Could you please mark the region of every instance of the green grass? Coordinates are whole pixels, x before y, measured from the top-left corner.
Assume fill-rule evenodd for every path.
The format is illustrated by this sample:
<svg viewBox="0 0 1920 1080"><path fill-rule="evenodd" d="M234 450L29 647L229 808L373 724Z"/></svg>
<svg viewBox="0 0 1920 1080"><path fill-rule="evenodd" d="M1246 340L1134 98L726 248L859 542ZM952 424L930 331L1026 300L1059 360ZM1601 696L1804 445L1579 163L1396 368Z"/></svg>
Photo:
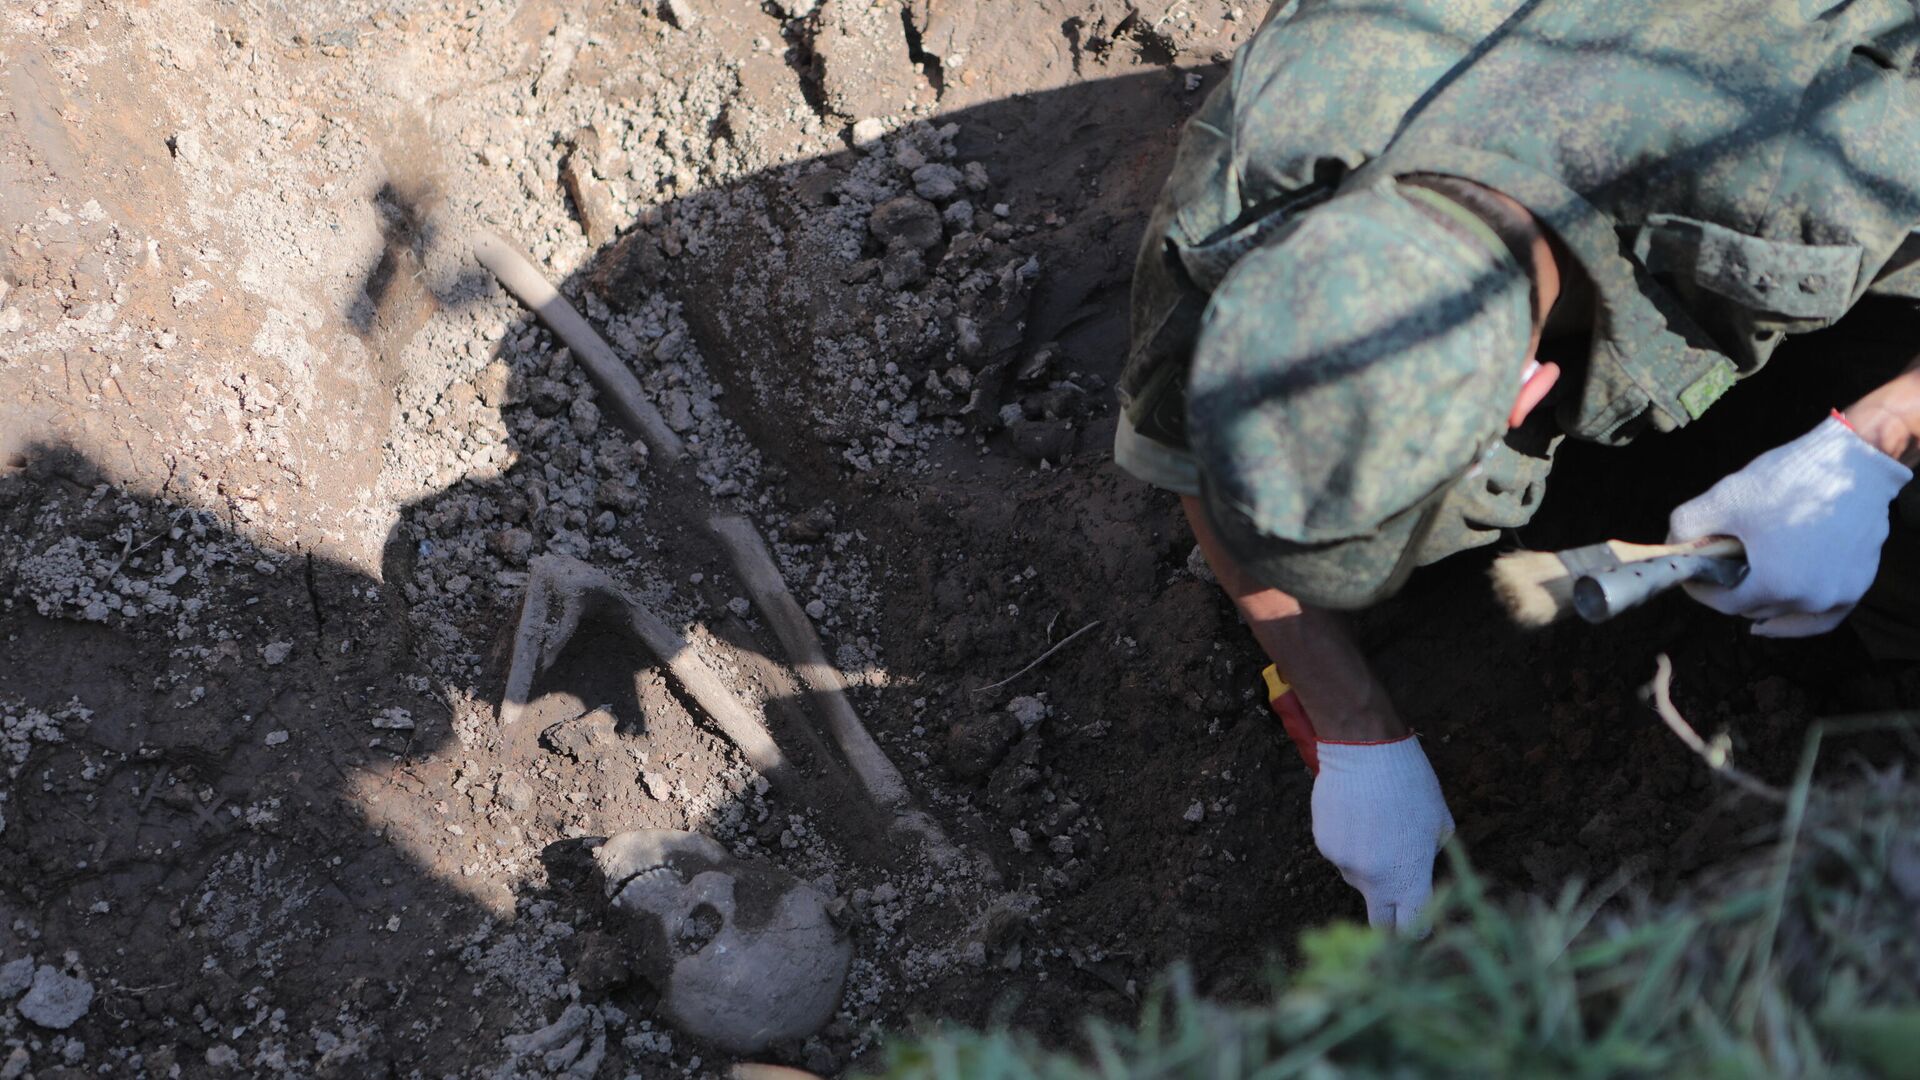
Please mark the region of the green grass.
<svg viewBox="0 0 1920 1080"><path fill-rule="evenodd" d="M1299 968L1275 975L1270 1001L1254 1006L1211 1003L1196 995L1184 970L1168 974L1130 1028L1089 1021L1083 1041L1069 1050L1045 1048L1020 1032L939 1030L899 1037L888 1046L882 1076L947 1080L1353 1077L1487 1076L1592 1077L1920 1076L1920 787L1898 771L1866 774L1838 786L1816 787L1811 778L1823 737L1889 724L1825 724L1814 731L1783 814L1771 835L1702 879L1683 901L1658 906L1572 885L1552 900L1493 897L1458 850L1451 853L1453 876L1429 910L1434 932L1423 941L1396 938L1346 923L1304 933Z"/></svg>

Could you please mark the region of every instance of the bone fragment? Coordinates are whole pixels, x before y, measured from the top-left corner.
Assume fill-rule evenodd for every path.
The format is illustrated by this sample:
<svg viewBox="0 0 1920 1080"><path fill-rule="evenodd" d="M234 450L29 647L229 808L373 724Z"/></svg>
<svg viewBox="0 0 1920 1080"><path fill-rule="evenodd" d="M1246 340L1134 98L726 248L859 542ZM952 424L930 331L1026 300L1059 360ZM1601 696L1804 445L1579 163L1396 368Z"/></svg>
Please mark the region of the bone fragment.
<svg viewBox="0 0 1920 1080"><path fill-rule="evenodd" d="M697 651L659 617L607 575L578 560L550 554L532 560L501 711L503 723L517 723L528 701L534 677L553 663L586 614L590 599L617 606L645 647L661 660L693 701L737 745L754 768L773 779L785 773L788 764L757 711L739 701Z"/></svg>
<svg viewBox="0 0 1920 1080"><path fill-rule="evenodd" d="M583 1029L575 1034L570 1041L559 1048L545 1053L542 1057L542 1062L550 1072L557 1071L580 1056L586 1044L587 1032Z"/></svg>
<svg viewBox="0 0 1920 1080"><path fill-rule="evenodd" d="M589 1008L576 1003L569 1005L553 1023L535 1031L506 1038L505 1045L508 1051L516 1056L548 1053L562 1046L584 1028L591 1016Z"/></svg>
<svg viewBox="0 0 1920 1080"><path fill-rule="evenodd" d="M472 249L481 265L493 272L504 286L567 344L599 389L607 397L624 425L644 439L649 449L670 465L683 455L683 444L646 396L637 379L588 322L518 250L490 230L480 229L471 234Z"/></svg>
<svg viewBox="0 0 1920 1080"><path fill-rule="evenodd" d="M829 731L871 800L896 815L896 826L918 834L935 862L949 863L961 855L932 820L915 808L900 773L861 722L848 700L844 678L828 659L813 626L788 589L757 527L744 517L725 515L712 518L708 527L727 549L734 567L756 605L786 649L801 680L818 697Z"/></svg>
<svg viewBox="0 0 1920 1080"><path fill-rule="evenodd" d="M586 1049L560 1075L567 1080L592 1080L602 1064L606 1055L607 1037L605 1022L596 1011L594 1030L592 1038Z"/></svg>

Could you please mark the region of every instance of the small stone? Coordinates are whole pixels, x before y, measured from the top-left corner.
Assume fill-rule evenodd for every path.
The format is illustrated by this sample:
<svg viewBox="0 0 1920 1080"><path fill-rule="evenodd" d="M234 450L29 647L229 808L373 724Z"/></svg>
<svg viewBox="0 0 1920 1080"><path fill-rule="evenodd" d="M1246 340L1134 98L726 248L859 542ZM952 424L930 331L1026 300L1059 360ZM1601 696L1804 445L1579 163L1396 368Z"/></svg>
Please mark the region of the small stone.
<svg viewBox="0 0 1920 1080"><path fill-rule="evenodd" d="M727 608L734 616L744 619L751 613L751 604L745 598L736 596L727 601Z"/></svg>
<svg viewBox="0 0 1920 1080"><path fill-rule="evenodd" d="M1014 698L1007 704L1006 711L1019 725L1021 731L1031 730L1047 717L1048 706L1036 696L1023 695Z"/></svg>
<svg viewBox="0 0 1920 1080"><path fill-rule="evenodd" d="M960 720L950 727L946 741L944 759L949 770L958 780L973 781L985 777L1003 759L1021 731L1018 721L1006 711L994 711Z"/></svg>
<svg viewBox="0 0 1920 1080"><path fill-rule="evenodd" d="M618 745L617 721L607 707L603 706L586 712L579 716L552 724L541 733L540 742L546 749L576 761L589 761Z"/></svg>
<svg viewBox="0 0 1920 1080"><path fill-rule="evenodd" d="M532 552L534 539L529 530L518 528L509 528L492 533L487 540L488 547L494 554L510 564L518 566L526 564Z"/></svg>
<svg viewBox="0 0 1920 1080"><path fill-rule="evenodd" d="M182 131L174 134L169 141L174 158L188 167L196 167L200 165L204 157L200 140L197 133L190 131Z"/></svg>
<svg viewBox="0 0 1920 1080"><path fill-rule="evenodd" d="M944 201L956 196L964 177L960 170L943 163L929 163L913 171L913 178L916 192L923 198L935 201Z"/></svg>
<svg viewBox="0 0 1920 1080"><path fill-rule="evenodd" d="M511 369L503 360L495 359L487 364L474 378L474 392L477 399L487 408L497 408L511 403L510 396L513 384Z"/></svg>
<svg viewBox="0 0 1920 1080"><path fill-rule="evenodd" d="M1010 206L1005 203L997 203L993 206L992 211L995 216L1003 219L1009 217L1011 212Z"/></svg>
<svg viewBox="0 0 1920 1080"><path fill-rule="evenodd" d="M886 132L885 124L878 118L868 117L860 120L852 125L851 133L853 142L856 146L866 146L876 143L884 137Z"/></svg>
<svg viewBox="0 0 1920 1080"><path fill-rule="evenodd" d="M642 785L650 796L656 800L665 801L671 796L671 786L667 779L660 773L651 771L642 771L641 776Z"/></svg>
<svg viewBox="0 0 1920 1080"><path fill-rule="evenodd" d="M598 429L600 422L600 412L597 406L589 399L583 396L574 398L569 408L569 424L575 435L583 439L590 438Z"/></svg>
<svg viewBox="0 0 1920 1080"><path fill-rule="evenodd" d="M276 730L268 733L264 738L265 745L270 746L276 746L284 744L289 741L290 735L288 731L284 730Z"/></svg>
<svg viewBox="0 0 1920 1080"><path fill-rule="evenodd" d="M276 666L284 662L290 655L293 647L291 642L273 642L262 647L261 654L264 661L268 666Z"/></svg>
<svg viewBox="0 0 1920 1080"><path fill-rule="evenodd" d="M640 504L640 494L636 489L622 482L611 480L603 480L595 488L595 501L597 505L624 513L634 511Z"/></svg>
<svg viewBox="0 0 1920 1080"><path fill-rule="evenodd" d="M1209 565L1201 548L1196 544L1189 553L1185 565L1188 572L1197 579L1203 582L1211 584L1216 582L1217 578Z"/></svg>
<svg viewBox="0 0 1920 1080"><path fill-rule="evenodd" d="M412 730L415 726L415 722L408 710L396 706L384 709L371 718L370 723L374 728L386 730Z"/></svg>
<svg viewBox="0 0 1920 1080"><path fill-rule="evenodd" d="M883 286L891 290L900 291L926 281L926 268L920 252L902 248L890 252L881 262L881 278Z"/></svg>
<svg viewBox="0 0 1920 1080"><path fill-rule="evenodd" d="M685 433L692 430L697 424L693 414L691 398L684 390L669 390L663 397L663 413L668 426L677 433Z"/></svg>
<svg viewBox="0 0 1920 1080"><path fill-rule="evenodd" d="M17 1080L25 1075L27 1069L31 1062L30 1054L25 1047L15 1047L0 1066L0 1080Z"/></svg>
<svg viewBox="0 0 1920 1080"><path fill-rule="evenodd" d="M94 996L94 987L90 982L65 975L50 965L42 965L35 972L31 988L16 1006L21 1016L39 1026L52 1030L65 1030L80 1019L89 1009Z"/></svg>
<svg viewBox="0 0 1920 1080"><path fill-rule="evenodd" d="M572 203L589 244L597 248L604 246L613 239L617 228L617 214L612 197L605 184L593 177L589 154L577 148L565 161L561 175L562 183Z"/></svg>
<svg viewBox="0 0 1920 1080"><path fill-rule="evenodd" d="M509 772L503 775L496 785L495 789L496 801L506 806L509 810L517 812L526 810L534 800L534 793L529 783L517 773Z"/></svg>
<svg viewBox="0 0 1920 1080"><path fill-rule="evenodd" d="M954 232L963 232L972 231L975 212L971 202L960 198L947 206L942 215L943 220Z"/></svg>
<svg viewBox="0 0 1920 1080"><path fill-rule="evenodd" d="M816 620L824 619L827 614L827 607L820 599L809 600L805 607L805 611L808 616Z"/></svg>
<svg viewBox="0 0 1920 1080"><path fill-rule="evenodd" d="M227 1070L236 1067L239 1063L240 1057L238 1051L232 1047L225 1044L217 1044L208 1048L204 1055L207 1065L212 1068L220 1070Z"/></svg>
<svg viewBox="0 0 1920 1080"><path fill-rule="evenodd" d="M869 229L877 241L890 250L905 249L924 251L936 245L942 237L941 212L924 199L909 195L903 195L884 202L875 207L869 219Z"/></svg>
<svg viewBox="0 0 1920 1080"><path fill-rule="evenodd" d="M688 335L684 329L674 328L665 333L651 348L651 354L656 363L667 364L677 362L688 347Z"/></svg>
<svg viewBox="0 0 1920 1080"><path fill-rule="evenodd" d="M528 380L528 403L536 415L543 417L556 416L566 408L572 397L572 388L562 381L541 376Z"/></svg>
<svg viewBox="0 0 1920 1080"><path fill-rule="evenodd" d="M32 984L34 977L34 964L31 958L23 957L0 966L0 1000L10 999L24 993Z"/></svg>
<svg viewBox="0 0 1920 1080"><path fill-rule="evenodd" d="M977 357L983 352L984 342L977 322L972 318L962 315L956 315L953 321L956 349L962 357Z"/></svg>
<svg viewBox="0 0 1920 1080"><path fill-rule="evenodd" d="M682 30L690 30L697 24L699 17L689 0L660 0L660 12L677 27Z"/></svg>
<svg viewBox="0 0 1920 1080"><path fill-rule="evenodd" d="M1203 803L1195 800L1182 815L1184 821L1190 824L1197 824L1205 819L1205 809Z"/></svg>

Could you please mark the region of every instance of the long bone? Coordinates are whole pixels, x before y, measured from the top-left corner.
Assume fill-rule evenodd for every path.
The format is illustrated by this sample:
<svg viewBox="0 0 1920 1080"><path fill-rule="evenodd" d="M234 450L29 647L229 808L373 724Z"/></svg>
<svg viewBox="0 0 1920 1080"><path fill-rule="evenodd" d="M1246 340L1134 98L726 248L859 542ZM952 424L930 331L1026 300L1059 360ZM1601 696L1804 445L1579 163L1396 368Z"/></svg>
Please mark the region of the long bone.
<svg viewBox="0 0 1920 1080"><path fill-rule="evenodd" d="M869 733L848 700L844 678L828 660L816 633L792 596L755 525L742 516L718 516L707 525L728 550L736 570L794 662L798 675L820 703L830 733L871 802L891 815L892 829L914 835L934 862L948 866L964 856L930 817L915 806L900 773ZM580 619L580 588L563 601L560 624L544 623L553 585L568 574L586 590L620 597L636 632L760 772L786 771L786 762L759 715L739 702L686 641L605 575L581 562L545 555L534 565L516 639L502 714L503 723L514 722L527 701L534 675L551 664ZM476 258L573 350L598 388L610 396L623 423L668 464L680 461L685 449L614 350L513 245L482 228L470 236ZM554 578L543 580L542 565ZM983 861L983 872L996 876Z"/></svg>
<svg viewBox="0 0 1920 1080"><path fill-rule="evenodd" d="M960 855L938 826L914 807L902 776L860 720L848 699L844 677L828 660L814 628L788 588L759 532L747 518L731 515L712 517L708 527L726 548L737 574L793 661L793 667L805 685L816 695L830 732L859 781L875 803L895 816L896 825L918 835L935 861L945 864Z"/></svg>
<svg viewBox="0 0 1920 1080"><path fill-rule="evenodd" d="M605 341L549 281L520 254L516 248L491 231L480 229L471 234L471 244L477 260L497 277L505 288L537 315L572 350L600 391L608 396L624 425L640 436L651 450L669 464L681 459L685 448L654 405L646 398L642 386Z"/></svg>

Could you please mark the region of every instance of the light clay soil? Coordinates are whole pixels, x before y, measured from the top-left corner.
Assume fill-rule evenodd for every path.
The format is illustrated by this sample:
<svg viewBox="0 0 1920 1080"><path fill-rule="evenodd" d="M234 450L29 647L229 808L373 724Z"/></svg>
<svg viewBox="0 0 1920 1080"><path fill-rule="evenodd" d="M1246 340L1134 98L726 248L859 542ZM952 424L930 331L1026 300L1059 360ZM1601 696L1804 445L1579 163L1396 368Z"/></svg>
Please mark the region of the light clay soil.
<svg viewBox="0 0 1920 1080"><path fill-rule="evenodd" d="M1306 773L1256 693L1261 659L1201 566L1177 506L1108 463L1133 249L1179 130L1263 12L1223 2L843 0L419 0L14 0L0 7L0 942L0 972L48 969L93 994L72 1026L53 1030L0 1000L0 1076L713 1074L731 1059L664 1025L571 853L579 839L645 826L700 830L831 894L856 946L843 1007L823 1032L758 1056L828 1074L859 1066L885 1035L918 1021L1007 1022L1064 1042L1086 1014L1124 1020L1168 965L1185 960L1209 993L1254 997L1301 927L1361 914L1358 899L1312 851ZM1359 628L1432 755L1475 859L1501 886L1545 891L1631 869L1656 886L1729 849L1753 815L1729 803L1633 699L1656 651L1675 653L1682 704L1757 770L1783 776L1808 716L1911 697L1848 640L1770 645L1674 599L1609 628L1520 636L1496 617L1478 553L1432 569ZM529 719L503 726L497 708L530 557L574 555L626 581L764 709L801 782L767 785L631 637L591 623L539 683ZM721 510L752 517L918 803L988 866L936 867L874 826L776 641L701 524ZM1699 454L1567 455L1578 500L1549 501L1532 545L1657 534L1664 509L1808 410L1754 403L1691 439ZM467 237L482 225L521 245L603 332L690 449L669 469L618 427L568 353L474 263ZM506 1043L580 1002L608 1035L604 1061L514 1055ZM1028 673L986 691L1083 627L1098 623Z"/></svg>

